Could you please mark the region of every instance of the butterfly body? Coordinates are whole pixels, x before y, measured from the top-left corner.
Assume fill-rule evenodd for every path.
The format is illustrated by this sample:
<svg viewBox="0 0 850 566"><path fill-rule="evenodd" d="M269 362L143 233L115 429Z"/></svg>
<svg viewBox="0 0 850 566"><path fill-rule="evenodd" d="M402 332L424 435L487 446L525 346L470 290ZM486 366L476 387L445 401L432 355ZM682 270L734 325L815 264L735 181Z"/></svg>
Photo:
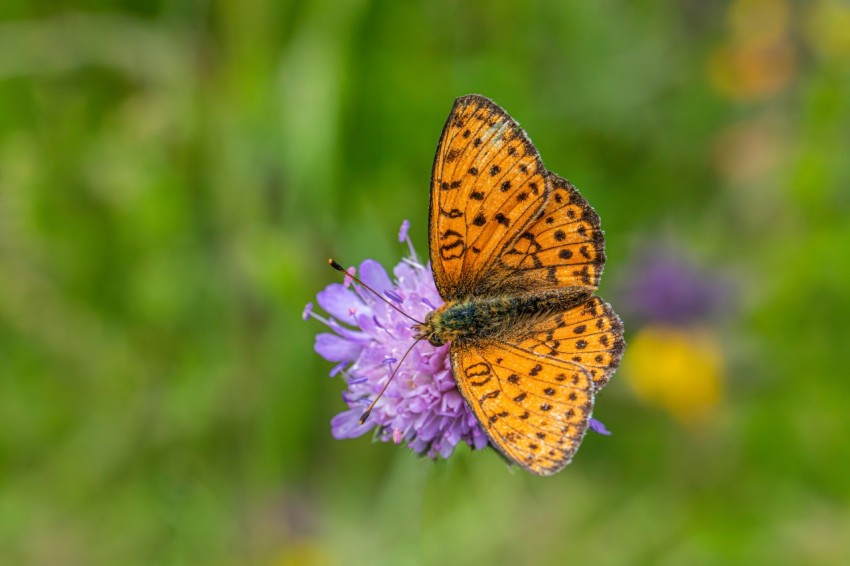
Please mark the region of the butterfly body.
<svg viewBox="0 0 850 566"><path fill-rule="evenodd" d="M548 318L554 314L565 311L586 300L592 293L592 289L580 287L570 287L533 294L517 295L506 295L451 301L428 314L423 325L416 325L417 337L427 339L432 345L439 346L451 342L477 340L521 335L528 326L533 326L538 320Z"/></svg>
<svg viewBox="0 0 850 566"><path fill-rule="evenodd" d="M546 170L536 149L518 123L492 101L476 94L457 98L439 140L432 173L429 221L429 251L436 287L446 304L428 314L423 324L415 326L417 336L437 345L450 343L451 366L458 390L490 439L490 443L509 460L538 475L554 474L570 462L589 426L596 394L608 381L618 365L625 347L620 319L606 302L594 296L605 263L604 240L597 214L570 182Z"/></svg>

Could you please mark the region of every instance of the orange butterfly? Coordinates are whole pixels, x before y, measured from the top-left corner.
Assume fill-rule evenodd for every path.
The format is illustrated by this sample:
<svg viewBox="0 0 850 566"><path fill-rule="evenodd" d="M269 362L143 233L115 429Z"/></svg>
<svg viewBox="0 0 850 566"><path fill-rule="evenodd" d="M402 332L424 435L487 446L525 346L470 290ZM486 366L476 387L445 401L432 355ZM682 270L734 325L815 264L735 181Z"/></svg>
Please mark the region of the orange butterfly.
<svg viewBox="0 0 850 566"><path fill-rule="evenodd" d="M469 95L456 99L439 141L432 172L429 230L430 256L436 285L446 304L428 314L423 324L416 324L417 337L437 346L451 342L451 362L458 389L488 435L492 445L512 462L536 474L549 475L569 464L587 431L596 395L617 368L625 348L621 321L608 304L593 295L604 267L604 240L598 215L569 182L546 170L528 136L502 108L483 96Z"/></svg>

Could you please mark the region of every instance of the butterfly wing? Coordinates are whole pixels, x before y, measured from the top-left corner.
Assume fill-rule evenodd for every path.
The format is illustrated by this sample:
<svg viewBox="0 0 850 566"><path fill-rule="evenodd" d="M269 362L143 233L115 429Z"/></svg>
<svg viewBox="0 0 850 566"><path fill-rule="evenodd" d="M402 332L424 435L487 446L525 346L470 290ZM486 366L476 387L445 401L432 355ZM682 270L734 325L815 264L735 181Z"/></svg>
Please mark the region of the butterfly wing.
<svg viewBox="0 0 850 566"><path fill-rule="evenodd" d="M604 385L619 363L625 346L622 336L622 325L609 306L600 299L593 298L583 304L530 325L521 325L518 333L499 339L458 341L451 346L452 366L459 390L486 431L493 445L510 460L536 474L547 475L557 472L569 463L584 437L592 411L595 393Z"/></svg>
<svg viewBox="0 0 850 566"><path fill-rule="evenodd" d="M569 181L548 172L551 190L542 214L526 227L520 237L499 256L493 267L480 282L476 294L510 294L536 292L569 287L584 288L591 292L596 289L604 267L605 258L603 233L601 229L599 216Z"/></svg>
<svg viewBox="0 0 850 566"><path fill-rule="evenodd" d="M551 475L570 463L586 432L593 407L593 384L588 372L576 364L549 357L536 355L515 345L494 341L467 343L453 343L451 349L452 366L459 390L487 433L492 445L511 461L537 475Z"/></svg>
<svg viewBox="0 0 850 566"><path fill-rule="evenodd" d="M432 173L429 230L430 256L436 284L441 296L447 301L470 296L481 284L496 261L542 210L549 192L547 175L537 151L519 125L500 107L488 99L477 95L467 95L456 100L442 133L436 154Z"/></svg>
<svg viewBox="0 0 850 566"><path fill-rule="evenodd" d="M617 368L625 349L622 322L609 304L597 297L592 297L585 303L561 313L552 316L527 329L522 329L515 338L518 347L536 354L567 360L580 366L587 370L597 391L607 384L611 376Z"/></svg>

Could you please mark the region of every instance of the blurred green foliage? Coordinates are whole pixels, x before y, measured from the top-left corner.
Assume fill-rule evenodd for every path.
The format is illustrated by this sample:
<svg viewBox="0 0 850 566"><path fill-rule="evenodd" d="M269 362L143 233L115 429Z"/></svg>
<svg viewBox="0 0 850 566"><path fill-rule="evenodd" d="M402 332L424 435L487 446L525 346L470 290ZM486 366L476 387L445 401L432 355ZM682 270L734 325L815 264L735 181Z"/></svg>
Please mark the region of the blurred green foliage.
<svg viewBox="0 0 850 566"><path fill-rule="evenodd" d="M5 0L0 11L0 562L6 564L274 564L591 563L715 564L719 563L834 564L850 562L848 372L841 348L850 312L850 157L850 5L841 0L517 2L255 1L134 2L113 0L37 3ZM430 169L437 138L454 98L474 91L495 99L525 126L549 168L572 180L600 213L607 234L609 262L600 293L616 304L616 283L633 248L646 239L671 240L711 265L737 274L740 308L717 332L725 352L725 398L698 424L684 425L637 399L619 374L602 394L596 413L615 434L589 437L571 468L548 480L510 472L496 455L459 450L448 462L431 463L390 444L331 440L328 420L343 408L340 382L326 377L330 366L311 351L317 324L300 321L301 307L336 276L324 263L329 254L350 265L370 256L392 266L405 251L394 240L401 219L411 218L416 245L424 251Z"/></svg>

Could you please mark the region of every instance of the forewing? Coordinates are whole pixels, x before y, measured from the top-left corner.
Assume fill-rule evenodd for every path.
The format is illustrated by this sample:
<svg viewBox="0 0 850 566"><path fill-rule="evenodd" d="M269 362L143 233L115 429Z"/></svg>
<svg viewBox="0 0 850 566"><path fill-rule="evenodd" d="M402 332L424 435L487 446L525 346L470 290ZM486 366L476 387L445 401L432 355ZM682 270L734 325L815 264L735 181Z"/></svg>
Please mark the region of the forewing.
<svg viewBox="0 0 850 566"><path fill-rule="evenodd" d="M467 95L456 100L445 126L438 145L432 173L429 229L431 261L437 288L446 301L470 296L482 287L482 282L496 261L541 211L548 195L547 175L537 151L519 125L500 107L488 99L477 95Z"/></svg>
<svg viewBox="0 0 850 566"><path fill-rule="evenodd" d="M584 287L596 290L605 264L604 239L598 215L570 182L554 174L548 173L551 191L542 214L523 230L518 239L501 254L484 282L486 293L516 293L547 290L566 287Z"/></svg>
<svg viewBox="0 0 850 566"><path fill-rule="evenodd" d="M592 411L594 386L588 372L576 364L545 356L540 356L514 345L497 341L453 343L451 349L452 368L460 391L487 433L492 444L512 462L538 475L550 475L568 465L584 437Z"/></svg>
<svg viewBox="0 0 850 566"><path fill-rule="evenodd" d="M574 363L586 369L591 376L596 392L606 384L618 366L625 349L625 342L623 338L623 326L620 319L608 303L597 297L592 297L585 303L548 318L537 324L523 329L521 333L513 338L519 347L532 353L556 358Z"/></svg>

